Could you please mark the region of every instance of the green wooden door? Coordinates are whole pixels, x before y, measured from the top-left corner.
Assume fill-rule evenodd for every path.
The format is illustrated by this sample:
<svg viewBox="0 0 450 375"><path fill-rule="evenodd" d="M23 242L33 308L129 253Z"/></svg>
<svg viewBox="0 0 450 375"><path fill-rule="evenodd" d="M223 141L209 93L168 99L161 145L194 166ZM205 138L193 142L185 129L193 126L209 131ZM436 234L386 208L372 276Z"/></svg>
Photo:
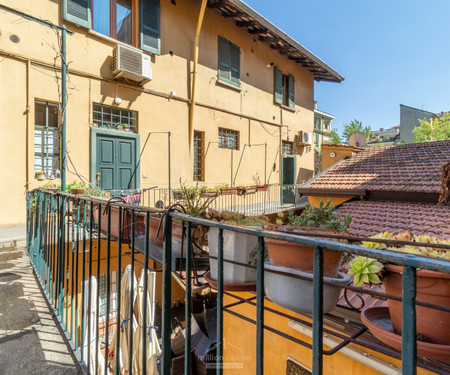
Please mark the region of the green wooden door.
<svg viewBox="0 0 450 375"><path fill-rule="evenodd" d="M282 159L282 192L281 196L282 204L295 203L295 189L293 186L295 182L295 156L287 156Z"/></svg>
<svg viewBox="0 0 450 375"><path fill-rule="evenodd" d="M137 189L137 173L135 173L136 163L136 140L134 137L130 138L126 137L119 137L115 135L99 134L96 137L96 174L100 172L100 189L109 191L112 190Z"/></svg>

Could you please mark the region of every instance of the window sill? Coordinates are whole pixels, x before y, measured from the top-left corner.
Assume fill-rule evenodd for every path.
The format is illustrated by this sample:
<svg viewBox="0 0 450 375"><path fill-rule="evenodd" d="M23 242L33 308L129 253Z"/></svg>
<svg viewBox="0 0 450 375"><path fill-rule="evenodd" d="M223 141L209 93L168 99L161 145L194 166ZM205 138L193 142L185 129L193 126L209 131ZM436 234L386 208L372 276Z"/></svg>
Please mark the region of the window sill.
<svg viewBox="0 0 450 375"><path fill-rule="evenodd" d="M282 104L277 104L283 109L289 111L293 113L297 112L296 111L296 109Z"/></svg>
<svg viewBox="0 0 450 375"><path fill-rule="evenodd" d="M143 50L134 46L120 41L102 34L98 32L91 29L90 30L89 28L88 33L89 34L96 38L101 39L110 43L114 45L120 44L121 45L134 50L141 53L143 52L146 53Z"/></svg>
<svg viewBox="0 0 450 375"><path fill-rule="evenodd" d="M242 91L242 88L220 80L221 79L217 79L216 81L216 85L218 85L235 90L235 91L240 92Z"/></svg>

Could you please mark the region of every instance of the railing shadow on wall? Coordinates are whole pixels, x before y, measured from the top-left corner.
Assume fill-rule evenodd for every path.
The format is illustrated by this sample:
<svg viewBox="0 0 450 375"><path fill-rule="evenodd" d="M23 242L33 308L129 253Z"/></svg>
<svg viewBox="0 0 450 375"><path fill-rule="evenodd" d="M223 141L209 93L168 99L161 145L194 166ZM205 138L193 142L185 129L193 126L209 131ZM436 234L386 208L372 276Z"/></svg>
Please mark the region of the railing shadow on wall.
<svg viewBox="0 0 450 375"><path fill-rule="evenodd" d="M185 325L184 347L181 367L187 373L195 366L192 316L194 291L204 287L209 258L217 262L217 280L212 284L218 292L213 327L215 339L213 362L208 365L220 374L224 368L224 313L229 314L255 325L256 335L255 349L256 374L262 374L264 369L264 332L268 331L311 350L312 374L323 374L323 357L332 355L350 342L401 359L403 374L416 374L416 365L442 374L447 373L450 367L440 363L417 360L416 321L416 268L450 273L450 261L367 248L333 240L234 226L193 217L170 209L165 211L84 196L76 196L60 192L36 190L27 193L27 250L43 290L63 329L70 346L87 374L138 374L153 373L170 374L175 365L172 356L173 344L172 313L174 309L172 298L174 280L181 280L185 287L185 305L182 309ZM354 334L329 329L324 324L324 288L335 285L324 276L323 255L325 249L347 254L362 255L403 266L403 293L401 298L373 291L374 296L403 300L402 355L357 338L366 331L361 324ZM304 319L270 308L264 292L267 279L272 274L286 276L284 272L264 264L265 239L272 239L314 246L313 278L289 274L289 278L311 281L313 291L312 318L306 315ZM256 265L224 259L224 234L231 232L246 234L257 238ZM242 298L225 290L224 267L233 263L256 271L256 293L250 298ZM275 314L310 327L312 334L312 344L266 325L264 315ZM217 257L202 251L200 228L217 228ZM256 308L256 320L238 313L231 308L240 304L247 304ZM333 350L324 350L324 333L342 341ZM165 218L158 234L151 234L151 221L164 213ZM156 321L155 296L159 291L162 296L160 328ZM450 308L417 301L417 304L450 312ZM238 301L224 306L224 296L232 295ZM372 292L347 285L346 289L364 293ZM160 290L156 287L156 277L161 277ZM450 249L447 244L440 248Z"/></svg>

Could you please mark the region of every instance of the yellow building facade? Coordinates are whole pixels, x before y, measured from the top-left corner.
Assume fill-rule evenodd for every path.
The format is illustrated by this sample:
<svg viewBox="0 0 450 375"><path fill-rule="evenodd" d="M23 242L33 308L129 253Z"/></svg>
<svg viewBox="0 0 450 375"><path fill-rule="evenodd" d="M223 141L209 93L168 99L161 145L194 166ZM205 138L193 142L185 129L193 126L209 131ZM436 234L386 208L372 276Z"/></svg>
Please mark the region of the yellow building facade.
<svg viewBox="0 0 450 375"><path fill-rule="evenodd" d="M152 186L167 187L169 183L169 131L170 135L170 172L171 188L177 188L179 178L188 183L250 185L256 177L269 184L282 183L283 160L287 157L295 160L290 165L293 184L308 179L313 173L314 146L297 143L299 131L314 132L314 80L341 81L342 77L290 38L281 38L281 32L241 2L233 0L227 10L212 2L188 0L170 1L131 0L123 2L112 0L106 29L100 23L105 19L95 2L65 0L59 1L41 0L22 2L6 0L0 13L0 70L2 118L0 147L2 184L0 226L25 223L25 192L49 182L59 183L62 97L61 64L61 30L39 22L35 18L60 26L65 24L72 35L67 34L67 74L66 141L67 183L81 178L95 183L111 173L108 188L124 189L117 185L117 174L124 173L120 178L134 180L128 187L141 189ZM117 45L150 58L151 79L141 84L114 74L113 50ZM152 53L140 48L145 37L145 20L154 17L158 22L159 50ZM90 13L89 22L83 26L70 21L67 15L71 6L86 3ZM108 170L108 160L101 160L100 146L107 151L106 158L111 157L114 165ZM221 66L226 59L223 45L232 52L230 66ZM121 31L128 32L131 44L116 40L124 37ZM43 169L46 177L41 181L36 180L35 173ZM121 162L131 162L131 167L123 172ZM199 29L197 60L195 37ZM238 9L244 21L236 21ZM231 68L231 81L224 78ZM149 10L158 9L154 15L148 14ZM122 3L129 7L123 14ZM282 89L276 85L280 76ZM124 154L116 153L121 147Z"/></svg>

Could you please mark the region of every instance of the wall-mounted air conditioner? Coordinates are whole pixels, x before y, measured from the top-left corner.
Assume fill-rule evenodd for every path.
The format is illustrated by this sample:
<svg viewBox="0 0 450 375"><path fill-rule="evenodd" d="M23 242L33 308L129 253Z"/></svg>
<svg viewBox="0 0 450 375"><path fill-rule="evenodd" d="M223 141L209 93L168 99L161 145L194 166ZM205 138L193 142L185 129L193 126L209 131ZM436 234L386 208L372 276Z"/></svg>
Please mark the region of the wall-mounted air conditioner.
<svg viewBox="0 0 450 375"><path fill-rule="evenodd" d="M303 131L299 131L297 136L296 139L297 146L313 145L312 144L312 133L310 132Z"/></svg>
<svg viewBox="0 0 450 375"><path fill-rule="evenodd" d="M150 56L134 49L121 45L115 45L113 52L113 73L115 79L123 78L137 82L142 84L152 79L151 61Z"/></svg>

